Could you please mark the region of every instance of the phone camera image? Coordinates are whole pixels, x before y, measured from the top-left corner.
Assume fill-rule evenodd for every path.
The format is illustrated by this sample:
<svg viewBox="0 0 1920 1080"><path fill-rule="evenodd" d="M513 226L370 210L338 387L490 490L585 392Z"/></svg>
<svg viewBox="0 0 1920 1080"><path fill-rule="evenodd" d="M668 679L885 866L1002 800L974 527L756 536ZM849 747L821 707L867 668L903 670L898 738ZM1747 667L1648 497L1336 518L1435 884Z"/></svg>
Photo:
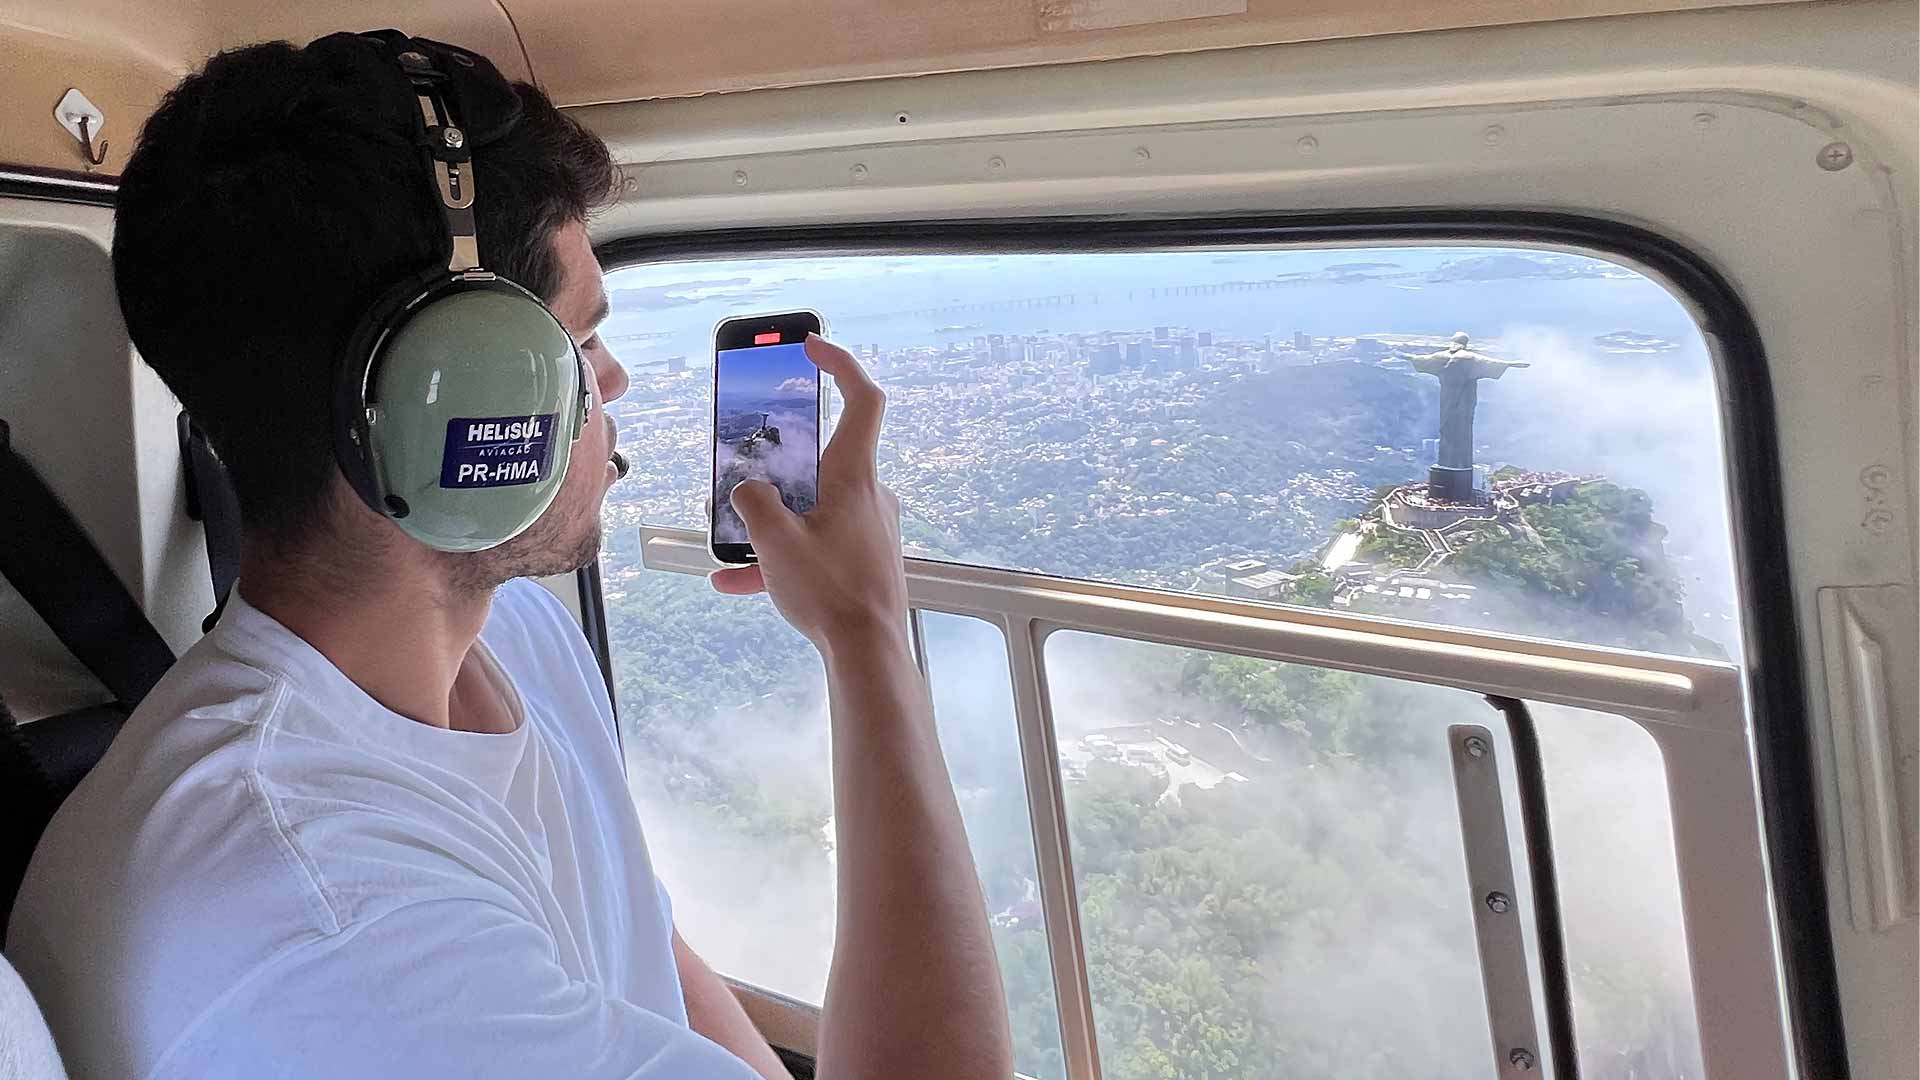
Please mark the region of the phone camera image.
<svg viewBox="0 0 1920 1080"><path fill-rule="evenodd" d="M713 520L712 540L716 546L748 544L747 528L732 508L729 496L736 485L749 479L773 483L787 508L798 515L811 510L817 501L819 438L819 373L799 342L719 350L716 355Z"/></svg>

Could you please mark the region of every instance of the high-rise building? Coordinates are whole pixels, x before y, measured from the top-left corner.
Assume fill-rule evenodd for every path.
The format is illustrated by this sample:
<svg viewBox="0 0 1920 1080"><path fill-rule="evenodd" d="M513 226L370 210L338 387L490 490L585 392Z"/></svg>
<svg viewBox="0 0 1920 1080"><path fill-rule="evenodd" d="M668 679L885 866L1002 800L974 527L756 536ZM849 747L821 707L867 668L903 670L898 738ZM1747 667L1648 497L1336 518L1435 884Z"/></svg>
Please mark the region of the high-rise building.
<svg viewBox="0 0 1920 1080"><path fill-rule="evenodd" d="M1156 326L1154 329L1154 338L1156 342L1162 341L1166 341L1170 338L1171 328L1166 326Z"/></svg>
<svg viewBox="0 0 1920 1080"><path fill-rule="evenodd" d="M1197 335L1197 343L1199 347L1204 348L1212 347L1213 343L1213 335L1211 331L1200 331Z"/></svg>
<svg viewBox="0 0 1920 1080"><path fill-rule="evenodd" d="M1305 352L1310 350L1312 346L1312 339L1309 335L1302 331L1296 331L1293 336L1294 348L1299 351Z"/></svg>
<svg viewBox="0 0 1920 1080"><path fill-rule="evenodd" d="M1146 346L1141 342L1130 342L1125 346L1126 367L1136 369L1144 367L1147 361Z"/></svg>
<svg viewBox="0 0 1920 1080"><path fill-rule="evenodd" d="M667 358L666 363L666 368L668 373L673 374L681 373L687 371L687 361L685 355L679 355Z"/></svg>

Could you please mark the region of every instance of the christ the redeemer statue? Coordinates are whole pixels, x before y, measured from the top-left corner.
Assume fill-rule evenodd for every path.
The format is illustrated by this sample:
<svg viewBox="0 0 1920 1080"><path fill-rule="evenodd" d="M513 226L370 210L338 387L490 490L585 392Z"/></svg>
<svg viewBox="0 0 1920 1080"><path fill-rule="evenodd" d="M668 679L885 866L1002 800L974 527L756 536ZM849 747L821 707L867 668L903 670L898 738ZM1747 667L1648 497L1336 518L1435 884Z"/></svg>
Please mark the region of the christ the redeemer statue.
<svg viewBox="0 0 1920 1080"><path fill-rule="evenodd" d="M1508 368L1529 367L1528 363L1496 360L1468 349L1469 335L1459 331L1447 349L1422 356L1404 356L1418 372L1438 377L1441 389L1438 463L1430 469L1429 495L1436 500L1462 504L1473 503L1473 419L1477 404L1477 381L1502 377Z"/></svg>

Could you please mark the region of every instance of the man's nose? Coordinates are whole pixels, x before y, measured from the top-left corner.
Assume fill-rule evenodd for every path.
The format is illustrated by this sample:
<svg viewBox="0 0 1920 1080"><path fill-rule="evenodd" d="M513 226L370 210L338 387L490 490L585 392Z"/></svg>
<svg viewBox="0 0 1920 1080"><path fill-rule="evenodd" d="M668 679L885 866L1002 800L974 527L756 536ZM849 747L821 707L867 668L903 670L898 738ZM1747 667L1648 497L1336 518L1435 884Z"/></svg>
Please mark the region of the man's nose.
<svg viewBox="0 0 1920 1080"><path fill-rule="evenodd" d="M592 364L602 402L610 402L622 397L631 384L627 370L618 361L608 354L594 359Z"/></svg>

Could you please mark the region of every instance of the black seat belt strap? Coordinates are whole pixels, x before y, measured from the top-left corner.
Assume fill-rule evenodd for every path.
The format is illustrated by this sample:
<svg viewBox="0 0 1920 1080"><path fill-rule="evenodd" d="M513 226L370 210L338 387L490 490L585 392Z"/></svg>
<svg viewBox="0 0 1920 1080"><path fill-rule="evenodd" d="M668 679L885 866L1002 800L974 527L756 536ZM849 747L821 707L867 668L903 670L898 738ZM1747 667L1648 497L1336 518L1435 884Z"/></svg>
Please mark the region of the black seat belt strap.
<svg viewBox="0 0 1920 1080"><path fill-rule="evenodd" d="M231 482L205 436L186 412L182 410L177 421L182 458L186 469L187 514L191 519L202 521L215 607L203 624L203 631L210 631L222 612L240 568L241 528L239 507Z"/></svg>
<svg viewBox="0 0 1920 1080"><path fill-rule="evenodd" d="M0 508L0 571L68 649L129 709L139 702L174 662L174 654L83 530L32 467L11 445L9 426L0 419Z"/></svg>

